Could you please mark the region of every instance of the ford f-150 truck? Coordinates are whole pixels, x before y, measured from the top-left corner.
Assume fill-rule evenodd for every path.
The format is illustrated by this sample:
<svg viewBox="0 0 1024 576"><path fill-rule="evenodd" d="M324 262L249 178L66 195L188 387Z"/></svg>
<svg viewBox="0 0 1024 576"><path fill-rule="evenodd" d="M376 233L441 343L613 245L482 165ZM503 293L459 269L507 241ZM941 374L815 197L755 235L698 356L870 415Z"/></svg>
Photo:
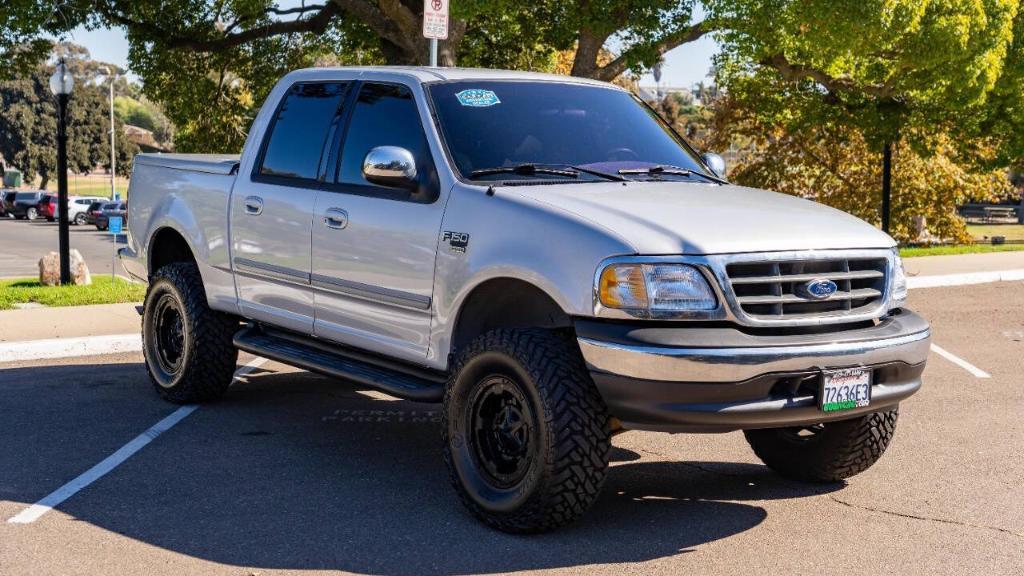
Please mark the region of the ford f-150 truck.
<svg viewBox="0 0 1024 576"><path fill-rule="evenodd" d="M120 252L125 269L148 284L142 323L145 362L158 394L175 403L215 400L229 388L240 350L414 401L442 403L442 448L452 483L468 510L493 528L531 533L565 525L586 511L602 491L613 434L628 430L675 432L742 432L758 457L781 475L811 482L835 482L859 473L879 459L893 436L899 403L919 389L930 342L928 323L905 307L907 282L892 238L859 219L805 199L728 184L721 156L698 153L651 109L624 89L596 81L531 73L439 68L367 67L299 70L281 79L255 119L241 155L140 155L135 159L128 216L131 243Z"/></svg>

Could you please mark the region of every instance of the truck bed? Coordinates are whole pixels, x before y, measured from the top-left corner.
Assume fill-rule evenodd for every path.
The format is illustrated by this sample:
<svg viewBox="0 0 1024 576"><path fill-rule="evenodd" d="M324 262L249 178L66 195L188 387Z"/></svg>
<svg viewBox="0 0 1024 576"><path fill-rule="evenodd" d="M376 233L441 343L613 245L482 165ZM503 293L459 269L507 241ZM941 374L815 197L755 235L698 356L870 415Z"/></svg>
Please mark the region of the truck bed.
<svg viewBox="0 0 1024 576"><path fill-rule="evenodd" d="M228 175L233 173L237 170L240 160L240 155L216 154L165 154L156 153L152 154L140 154L136 156L135 163L179 170L183 170L213 174Z"/></svg>

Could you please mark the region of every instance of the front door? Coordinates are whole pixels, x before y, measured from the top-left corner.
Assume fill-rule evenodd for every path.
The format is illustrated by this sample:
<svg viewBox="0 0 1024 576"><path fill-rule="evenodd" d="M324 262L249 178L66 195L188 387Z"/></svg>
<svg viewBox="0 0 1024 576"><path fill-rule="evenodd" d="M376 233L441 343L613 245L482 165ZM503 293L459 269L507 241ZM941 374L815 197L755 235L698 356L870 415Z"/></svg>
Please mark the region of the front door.
<svg viewBox="0 0 1024 576"><path fill-rule="evenodd" d="M310 283L311 235L315 201L326 161L325 154L337 123L346 88L344 83L307 82L295 84L289 89L269 126L251 174L240 174L231 198L232 267L235 272L240 307L244 316L308 334L313 330L314 298Z"/></svg>
<svg viewBox="0 0 1024 576"><path fill-rule="evenodd" d="M312 237L312 279L316 306L315 335L328 339L412 361L421 361L426 357L430 324L435 255L444 207L439 195L436 173L413 94L404 84L360 83L346 132L340 136L340 153L333 172L317 196ZM392 188L374 185L362 178L362 163L369 150L379 146L396 146L408 149L416 160L418 185L413 188Z"/></svg>

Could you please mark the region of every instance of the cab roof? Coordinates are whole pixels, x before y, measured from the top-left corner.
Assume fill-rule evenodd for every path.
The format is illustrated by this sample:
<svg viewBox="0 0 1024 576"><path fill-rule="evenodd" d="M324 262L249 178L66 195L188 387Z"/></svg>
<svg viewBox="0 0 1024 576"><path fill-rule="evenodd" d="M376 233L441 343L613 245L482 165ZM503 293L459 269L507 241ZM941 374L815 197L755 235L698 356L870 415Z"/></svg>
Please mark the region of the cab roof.
<svg viewBox="0 0 1024 576"><path fill-rule="evenodd" d="M465 80L529 80L592 85L606 87L618 87L608 83L592 79L570 76L537 72L485 69L479 68L399 66L360 66L356 67L334 67L308 68L294 71L287 76L291 77L320 76L334 72L344 73L349 76L353 74L370 78L380 75L401 75L415 78L422 83Z"/></svg>

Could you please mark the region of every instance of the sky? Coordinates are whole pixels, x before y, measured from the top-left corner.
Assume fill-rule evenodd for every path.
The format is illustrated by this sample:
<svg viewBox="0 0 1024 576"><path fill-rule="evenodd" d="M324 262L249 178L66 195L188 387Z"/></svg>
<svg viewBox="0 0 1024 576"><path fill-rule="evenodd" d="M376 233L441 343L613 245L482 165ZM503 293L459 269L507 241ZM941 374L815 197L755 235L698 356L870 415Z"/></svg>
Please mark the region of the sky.
<svg viewBox="0 0 1024 576"><path fill-rule="evenodd" d="M718 51L718 44L708 35L698 40L680 47L666 54L662 70L662 86L671 87L689 87L706 79L710 72L712 58ZM128 43L122 29L104 29L89 31L81 27L72 31L67 40L86 47L94 59L112 63L127 69ZM654 78L649 73L642 76L640 82L642 86L655 86ZM134 74L130 74L130 78L137 79Z"/></svg>

